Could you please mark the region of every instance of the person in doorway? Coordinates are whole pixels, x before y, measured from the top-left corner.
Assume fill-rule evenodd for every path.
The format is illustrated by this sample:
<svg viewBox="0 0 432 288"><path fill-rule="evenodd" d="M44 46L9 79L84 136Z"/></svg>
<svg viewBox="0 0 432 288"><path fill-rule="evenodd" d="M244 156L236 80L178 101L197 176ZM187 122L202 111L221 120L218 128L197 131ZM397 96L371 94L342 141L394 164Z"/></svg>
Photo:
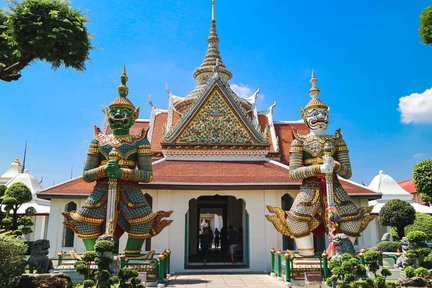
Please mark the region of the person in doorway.
<svg viewBox="0 0 432 288"><path fill-rule="evenodd" d="M229 253L231 261L233 264L235 261L235 253L239 246L240 242L240 238L238 232L234 229L232 225L230 225L228 229L228 234L227 232L228 239Z"/></svg>
<svg viewBox="0 0 432 288"><path fill-rule="evenodd" d="M214 239L215 249L219 249L220 241L220 233L218 229L219 228L215 228L215 232L214 233L215 237Z"/></svg>
<svg viewBox="0 0 432 288"><path fill-rule="evenodd" d="M201 236L201 250L204 266L206 266L206 264L209 252L210 236L209 230L208 227L204 227Z"/></svg>

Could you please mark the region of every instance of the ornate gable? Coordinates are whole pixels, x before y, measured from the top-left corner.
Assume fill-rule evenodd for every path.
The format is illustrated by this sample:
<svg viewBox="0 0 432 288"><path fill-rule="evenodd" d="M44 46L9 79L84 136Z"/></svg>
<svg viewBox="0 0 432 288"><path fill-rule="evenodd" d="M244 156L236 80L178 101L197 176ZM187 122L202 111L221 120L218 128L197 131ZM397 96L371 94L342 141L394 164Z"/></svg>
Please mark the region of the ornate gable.
<svg viewBox="0 0 432 288"><path fill-rule="evenodd" d="M227 83L222 81L217 72L208 80L206 87L198 97L194 99L190 106L173 128L165 135L162 145L162 151L167 158L179 158L222 159L243 159L247 158L252 159L261 159L265 158L269 151L269 141L267 136L268 132L266 128L263 134L258 126L254 127L252 120L248 117L247 112L241 105L243 99L238 97L229 87Z"/></svg>
<svg viewBox="0 0 432 288"><path fill-rule="evenodd" d="M229 92L220 80L216 79L210 84L204 92L191 106L176 127L173 128L164 139L166 144L189 144L222 145L268 145L268 138L260 132L254 127L244 111L234 97L238 97Z"/></svg>
<svg viewBox="0 0 432 288"><path fill-rule="evenodd" d="M234 110L226 99L217 87L215 87L191 121L184 129L176 140L176 142L181 143L221 144L222 143L230 144L234 143L239 144L252 144L255 142L252 134L248 130L236 114Z"/></svg>

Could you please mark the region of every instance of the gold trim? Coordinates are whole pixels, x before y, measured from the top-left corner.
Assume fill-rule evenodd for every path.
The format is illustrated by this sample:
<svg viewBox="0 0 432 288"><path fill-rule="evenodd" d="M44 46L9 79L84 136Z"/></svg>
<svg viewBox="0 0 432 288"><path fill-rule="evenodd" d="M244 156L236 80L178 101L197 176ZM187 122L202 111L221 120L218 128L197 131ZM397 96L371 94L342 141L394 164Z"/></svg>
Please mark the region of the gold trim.
<svg viewBox="0 0 432 288"><path fill-rule="evenodd" d="M132 224L136 224L143 223L147 222L153 219L157 214L152 212L147 215L143 217L134 218L130 219L127 219L128 223ZM132 208L136 208L137 207L132 207L128 205L128 206ZM132 202L131 204L133 204ZM140 207L139 205L138 207Z"/></svg>
<svg viewBox="0 0 432 288"><path fill-rule="evenodd" d="M291 146L290 153L296 153L301 152L303 151L303 147L301 146L295 146L297 147Z"/></svg>
<svg viewBox="0 0 432 288"><path fill-rule="evenodd" d="M84 239L98 238L101 234L102 233L97 232L96 233L90 234L86 234L76 233L79 238Z"/></svg>
<svg viewBox="0 0 432 288"><path fill-rule="evenodd" d="M337 151L340 152L344 151L348 152L347 146L346 145L342 145L337 147Z"/></svg>
<svg viewBox="0 0 432 288"><path fill-rule="evenodd" d="M124 160L122 159L118 161L119 166L124 166L122 165L129 166L136 166L136 161L132 160ZM108 162L108 160L103 160L100 162L100 166L103 166L107 164Z"/></svg>
<svg viewBox="0 0 432 288"><path fill-rule="evenodd" d="M101 200L95 204L88 203L83 205L83 207L96 208L98 208L105 204L107 202L108 194L109 193L105 193L105 194Z"/></svg>
<svg viewBox="0 0 432 288"><path fill-rule="evenodd" d="M305 159L304 162L305 165L319 164L323 164L324 163L322 158L318 157L314 157L314 158Z"/></svg>
<svg viewBox="0 0 432 288"><path fill-rule="evenodd" d="M301 252L314 252L314 248L302 249L299 248L298 251Z"/></svg>
<svg viewBox="0 0 432 288"><path fill-rule="evenodd" d="M151 237L151 234L147 232L145 233L128 233L129 237L138 238L147 238Z"/></svg>
<svg viewBox="0 0 432 288"><path fill-rule="evenodd" d="M106 219L102 218L95 218L84 216L80 214L76 211L70 211L68 215L69 217L78 222L83 222L91 224L102 224L102 222Z"/></svg>
<svg viewBox="0 0 432 288"><path fill-rule="evenodd" d="M151 154L151 149L138 149L138 154L147 155Z"/></svg>
<svg viewBox="0 0 432 288"><path fill-rule="evenodd" d="M87 152L87 154L97 154L99 153L99 149L98 148L94 148L90 147Z"/></svg>

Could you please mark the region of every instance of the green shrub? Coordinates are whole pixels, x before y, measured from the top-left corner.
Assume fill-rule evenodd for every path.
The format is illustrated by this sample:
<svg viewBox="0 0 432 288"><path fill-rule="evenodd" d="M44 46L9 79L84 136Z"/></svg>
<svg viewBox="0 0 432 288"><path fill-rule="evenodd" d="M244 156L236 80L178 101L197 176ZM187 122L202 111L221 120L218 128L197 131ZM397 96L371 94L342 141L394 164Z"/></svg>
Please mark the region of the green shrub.
<svg viewBox="0 0 432 288"><path fill-rule="evenodd" d="M379 243L378 242L377 249L378 251L385 252L393 252L402 251L401 244L400 242L396 241L383 241Z"/></svg>
<svg viewBox="0 0 432 288"><path fill-rule="evenodd" d="M95 260L96 254L94 251L87 251L85 252L84 252L82 256L82 260L85 262L91 262Z"/></svg>
<svg viewBox="0 0 432 288"><path fill-rule="evenodd" d="M114 245L111 241L105 240L99 240L101 241L97 241L95 245L95 251L98 252L112 252L114 249Z"/></svg>
<svg viewBox="0 0 432 288"><path fill-rule="evenodd" d="M380 212L379 217L379 221L381 225L394 227L397 231L398 237L400 238L404 237L405 233L405 227L414 223L415 217L415 210L408 202L397 199L391 199L383 206Z"/></svg>
<svg viewBox="0 0 432 288"><path fill-rule="evenodd" d="M417 278L418 277L424 278L429 276L430 274L428 270L427 269L423 267L418 267L420 268L415 269L414 274Z"/></svg>
<svg viewBox="0 0 432 288"><path fill-rule="evenodd" d="M83 282L83 287L86 288L90 288L94 286L95 284L93 280L89 279L85 280Z"/></svg>
<svg viewBox="0 0 432 288"><path fill-rule="evenodd" d="M405 275L407 278L411 278L415 276L415 271L414 267L410 266L409 266L404 269Z"/></svg>
<svg viewBox="0 0 432 288"><path fill-rule="evenodd" d="M21 239L5 236L0 236L0 287L4 287L13 288L17 286L20 277L24 271L26 264L24 257L27 247Z"/></svg>
<svg viewBox="0 0 432 288"><path fill-rule="evenodd" d="M406 236L406 237L409 242L420 243L425 242L427 239L427 235L425 232L419 231L410 231Z"/></svg>
<svg viewBox="0 0 432 288"><path fill-rule="evenodd" d="M408 225L405 229L405 233L407 234L413 231L421 231L427 234L427 240L432 240L432 215L425 214L423 213L417 212L416 214L416 218L413 224L412 225Z"/></svg>
<svg viewBox="0 0 432 288"><path fill-rule="evenodd" d="M380 265L379 265L381 258L381 252L374 250L369 250L365 252L364 259L367 267L376 277L376 273L379 269Z"/></svg>
<svg viewBox="0 0 432 288"><path fill-rule="evenodd" d="M386 286L386 282L384 277L379 275L375 277L374 282L376 287L379 288L385 288Z"/></svg>
<svg viewBox="0 0 432 288"><path fill-rule="evenodd" d="M392 275L391 271L387 268L383 268L380 272L383 277L385 278Z"/></svg>
<svg viewBox="0 0 432 288"><path fill-rule="evenodd" d="M431 254L427 256L421 264L421 267L423 267L428 269L432 269L432 254Z"/></svg>

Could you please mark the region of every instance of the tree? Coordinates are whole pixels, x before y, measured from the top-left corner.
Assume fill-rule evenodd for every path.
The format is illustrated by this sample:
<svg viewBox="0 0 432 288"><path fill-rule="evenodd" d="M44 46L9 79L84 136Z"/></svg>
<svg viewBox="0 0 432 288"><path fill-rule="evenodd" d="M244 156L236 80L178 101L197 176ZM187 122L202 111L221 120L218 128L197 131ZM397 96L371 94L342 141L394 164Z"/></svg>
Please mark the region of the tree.
<svg viewBox="0 0 432 288"><path fill-rule="evenodd" d="M25 269L26 263L24 259L24 255L27 249L27 247L21 239L8 236L0 235L0 287L17 287L19 280Z"/></svg>
<svg viewBox="0 0 432 288"><path fill-rule="evenodd" d="M19 225L29 226L28 217L25 219L19 219L17 214L18 210L23 204L32 201L32 194L29 188L23 183L18 182L13 184L7 189L3 198L3 204L8 215L10 214L10 211L12 211L12 215L10 229L13 230L17 230ZM3 221L9 218L10 217L3 219ZM25 223L21 222L25 220Z"/></svg>
<svg viewBox="0 0 432 288"><path fill-rule="evenodd" d="M0 187L0 224L3 218L4 218L5 214L3 211L2 206L3 197L5 192L7 188L5 185L1 184Z"/></svg>
<svg viewBox="0 0 432 288"><path fill-rule="evenodd" d="M428 159L430 160L425 160L421 161L414 166L413 173L413 178L416 189L417 192L421 194L422 200L428 203L431 203L432 195L432 159ZM431 18L432 16L432 7L431 9ZM432 34L432 26L430 27ZM432 21L432 17L431 20Z"/></svg>
<svg viewBox="0 0 432 288"><path fill-rule="evenodd" d="M427 234L427 240L432 240L432 216L424 213L417 212L416 214L416 218L413 224L406 226L405 231L406 234L413 231L421 231Z"/></svg>
<svg viewBox="0 0 432 288"><path fill-rule="evenodd" d="M420 26L419 31L422 38L422 42L426 44L432 45L432 6L429 6L421 13L420 18Z"/></svg>
<svg viewBox="0 0 432 288"><path fill-rule="evenodd" d="M55 69L62 65L81 71L85 70L85 61L89 59L89 51L92 47L90 41L90 36L85 26L87 20L79 11L72 9L68 1L58 0L24 0L13 4L8 12L0 9L0 79L6 81L18 80L21 76L20 71L36 60L46 61Z"/></svg>
<svg viewBox="0 0 432 288"><path fill-rule="evenodd" d="M380 212L379 219L381 225L394 227L397 231L398 236L400 239L405 236L404 231L405 226L409 225L414 223L415 217L415 210L408 202L397 199L391 199L384 205Z"/></svg>

